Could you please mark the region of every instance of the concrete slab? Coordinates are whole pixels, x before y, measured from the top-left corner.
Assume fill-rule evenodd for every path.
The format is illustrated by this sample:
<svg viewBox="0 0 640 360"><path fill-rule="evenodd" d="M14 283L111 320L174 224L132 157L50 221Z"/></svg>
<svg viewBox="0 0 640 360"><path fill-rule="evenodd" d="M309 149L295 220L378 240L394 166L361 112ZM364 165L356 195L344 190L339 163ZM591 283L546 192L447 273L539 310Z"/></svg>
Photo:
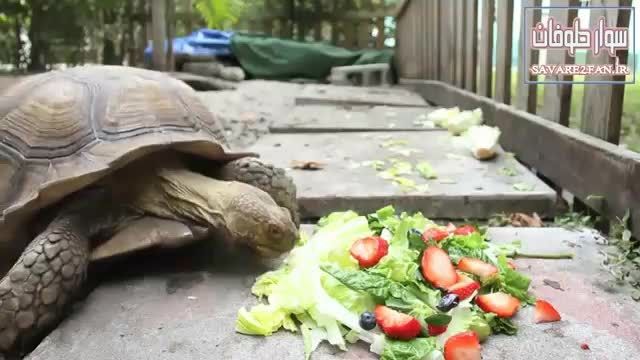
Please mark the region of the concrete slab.
<svg viewBox="0 0 640 360"><path fill-rule="evenodd" d="M362 212L371 212L392 203L400 209L410 211L421 211L427 216L435 218L485 218L500 212L536 212L542 216L552 214L555 201L555 192L525 168L503 152L491 161L482 162L475 159L445 131L413 131L389 134L363 133L275 134L269 134L252 145L249 149L258 153L266 160L282 167L290 167L293 161L316 161L325 164L323 169L314 171L290 169L290 173L298 187L298 193L302 218L318 218L330 212L350 209ZM425 160L432 166L438 175L437 179L425 180L414 170L411 174L402 176L419 184L428 184L429 189L407 191L390 180L383 179L371 165L365 165L367 161L388 161L392 158L409 161L414 165ZM399 141L407 143L385 147Z"/></svg>
<svg viewBox="0 0 640 360"><path fill-rule="evenodd" d="M139 360L266 359L294 360L303 359L303 344L299 336L283 331L267 338L246 336L235 333L234 324L238 308L256 303L249 290L256 276L268 269L244 257L220 252L206 253L201 246L189 250L159 254L145 254L115 266L108 281L104 282L55 330L25 359L32 360L64 359L69 360L105 360L122 359ZM521 239L530 250L562 251L571 250L576 254L574 260L546 260L518 259L515 264L532 278L532 291L537 295L551 301L562 314L563 321L550 324L533 324L531 309L522 310L515 319L520 331L517 336L495 336L483 344L483 359L523 360L535 358L539 360L574 359L610 360L637 359L640 346L640 304L631 299L626 289L608 287L612 277L598 266L600 259L597 237L591 232L575 232L554 228L494 228L489 230L492 240L498 243ZM339 359L377 359L364 344L358 343L345 353L325 344L312 356L314 360ZM589 344L589 351L579 348L583 343ZM206 263L214 265L201 269Z"/></svg>
<svg viewBox="0 0 640 360"><path fill-rule="evenodd" d="M270 126L270 131L274 133L321 132L372 131L387 131L434 130L443 131L443 129L435 127L432 121L427 121L426 116L436 108L393 107L385 106L353 106L309 105L307 106L296 106L285 117L276 119Z"/></svg>
<svg viewBox="0 0 640 360"><path fill-rule="evenodd" d="M296 105L370 105L420 107L424 107L428 106L427 102L419 95L411 91L400 88L374 87L344 86L311 84L305 86L302 90L296 97L295 101Z"/></svg>

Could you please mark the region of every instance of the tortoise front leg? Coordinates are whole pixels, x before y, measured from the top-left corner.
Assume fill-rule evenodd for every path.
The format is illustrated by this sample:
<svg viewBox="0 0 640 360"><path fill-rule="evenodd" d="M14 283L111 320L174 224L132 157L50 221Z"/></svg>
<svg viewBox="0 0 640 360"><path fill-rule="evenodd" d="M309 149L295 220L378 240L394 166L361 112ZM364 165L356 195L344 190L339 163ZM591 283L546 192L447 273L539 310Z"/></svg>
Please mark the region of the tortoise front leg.
<svg viewBox="0 0 640 360"><path fill-rule="evenodd" d="M98 200L92 191L67 200L56 217L43 232L30 243L10 270L0 281L0 354L13 355L19 351L59 320L63 309L78 293L86 278L86 273L89 260L89 239L98 234L107 233L123 220L122 214L109 211L102 193Z"/></svg>
<svg viewBox="0 0 640 360"><path fill-rule="evenodd" d="M285 170L263 162L256 158L248 157L230 162L220 168L213 176L217 178L228 181L239 181L256 187L264 191L270 195L278 205L288 209L296 226L300 226L299 209L297 199L296 187L291 177L286 174Z"/></svg>

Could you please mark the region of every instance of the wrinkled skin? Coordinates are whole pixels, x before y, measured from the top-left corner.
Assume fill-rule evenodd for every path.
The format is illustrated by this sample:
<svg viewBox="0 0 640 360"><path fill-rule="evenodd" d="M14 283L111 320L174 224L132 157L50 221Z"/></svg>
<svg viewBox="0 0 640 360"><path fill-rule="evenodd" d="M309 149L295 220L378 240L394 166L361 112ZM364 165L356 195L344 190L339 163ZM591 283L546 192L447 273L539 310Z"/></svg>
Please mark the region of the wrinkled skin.
<svg viewBox="0 0 640 360"><path fill-rule="evenodd" d="M240 160L224 165L224 181L189 170L178 158L162 154L118 171L92 189L86 189L63 200L53 220L28 246L5 277L0 280L0 358L19 352L21 346L39 335L46 329L60 319L62 310L80 290L85 280L92 249L96 246L96 242L115 237L142 218L156 218L162 221L174 221L198 235L175 239L160 236L156 242L149 242L150 246L164 246L162 242L181 244L186 239L193 241L211 238L210 234L221 234L229 246L248 246L261 257L270 258L276 257L292 249L298 237L295 191L292 181L281 172L256 160ZM120 244L112 248L113 255L126 253L132 249L119 248ZM250 177L246 171L237 171L246 167L247 162L255 170ZM268 174L266 181L255 176L256 171ZM137 238L125 239L122 245L129 246Z"/></svg>

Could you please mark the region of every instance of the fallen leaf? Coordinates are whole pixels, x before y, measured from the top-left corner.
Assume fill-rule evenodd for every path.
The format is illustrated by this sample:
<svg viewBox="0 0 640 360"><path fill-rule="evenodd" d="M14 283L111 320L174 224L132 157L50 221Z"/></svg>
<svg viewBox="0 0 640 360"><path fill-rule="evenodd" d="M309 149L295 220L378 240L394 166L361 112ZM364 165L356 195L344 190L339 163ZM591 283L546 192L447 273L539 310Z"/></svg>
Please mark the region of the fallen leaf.
<svg viewBox="0 0 640 360"><path fill-rule="evenodd" d="M370 166L375 169L375 170L380 171L382 170L385 164L385 162L380 160L372 160L368 161L364 161L362 164L364 166Z"/></svg>
<svg viewBox="0 0 640 360"><path fill-rule="evenodd" d="M538 214L534 212L531 216L523 213L514 213L509 216L509 221L512 226L517 227L543 227L543 223Z"/></svg>
<svg viewBox="0 0 640 360"><path fill-rule="evenodd" d="M564 291L564 290L561 286L557 281L550 280L548 279L544 279L543 282L546 285L557 290Z"/></svg>
<svg viewBox="0 0 640 360"><path fill-rule="evenodd" d="M581 349L586 350L590 350L590 348L588 344L587 343L583 343L580 345Z"/></svg>
<svg viewBox="0 0 640 360"><path fill-rule="evenodd" d="M314 161L292 160L291 165L293 169L308 170L319 170L324 168L325 164L315 161Z"/></svg>

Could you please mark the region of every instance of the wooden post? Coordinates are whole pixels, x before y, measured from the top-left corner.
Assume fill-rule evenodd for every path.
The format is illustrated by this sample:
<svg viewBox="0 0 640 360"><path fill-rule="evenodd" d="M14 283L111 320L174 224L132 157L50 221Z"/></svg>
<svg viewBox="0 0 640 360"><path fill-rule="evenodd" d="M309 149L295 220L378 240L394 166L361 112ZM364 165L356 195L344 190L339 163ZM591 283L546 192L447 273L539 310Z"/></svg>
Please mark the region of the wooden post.
<svg viewBox="0 0 640 360"><path fill-rule="evenodd" d="M466 8L466 18L469 19L465 28L466 32L464 39L465 41L465 67L464 71L465 73L464 77L465 89L472 92L476 92L477 70L477 64L478 26L477 27L478 4L478 0L465 0L464 4Z"/></svg>
<svg viewBox="0 0 640 360"><path fill-rule="evenodd" d="M497 15L496 19L497 23L496 61L496 68L495 89L494 98L499 101L507 104L511 104L511 79L513 24L514 4L514 0L499 0L497 10Z"/></svg>
<svg viewBox="0 0 640 360"><path fill-rule="evenodd" d="M160 71L166 71L166 60L165 43L167 36L166 7L166 0L151 0L152 26L153 51L152 56L152 69Z"/></svg>
<svg viewBox="0 0 640 360"><path fill-rule="evenodd" d="M533 81L538 77L529 73L529 66L539 62L539 50L534 50L530 48L525 48L525 42L529 47L532 40L527 40L530 28L534 27L536 23L540 21L541 17L541 9L531 9L521 18L525 19L526 24L526 28L521 28L519 44L518 78L516 88L516 97L515 106L519 109L532 113L536 113L537 101L537 84L528 85L524 81ZM522 12L527 7L541 6L541 0L523 0Z"/></svg>
<svg viewBox="0 0 640 360"><path fill-rule="evenodd" d="M544 84L544 112L543 117L566 126L569 126L570 108L571 104L572 86L569 82L559 84ZM572 64L575 60L573 57L569 56L566 49L546 49L546 64ZM577 9L558 8L550 10L550 15L556 19L557 23L567 26L571 24L577 15ZM568 75L545 75L545 81L571 81L574 76ZM562 6L570 6L575 7L579 5L579 0L556 0L553 5Z"/></svg>
<svg viewBox="0 0 640 360"><path fill-rule="evenodd" d="M581 122L581 131L615 144L619 143L624 94L624 84L610 85L602 84L585 85ZM606 18L608 27L629 27L630 10L612 9L590 9L590 18L591 28L596 28L598 20L602 15ZM592 51L588 51L586 64L614 64L614 60L604 48L598 56L594 56ZM631 6L632 0L596 0L590 5L597 6ZM584 80L611 81L623 81L624 77L619 76L615 77L603 75L586 76ZM628 50L618 50L617 54L622 64L627 62Z"/></svg>
<svg viewBox="0 0 640 360"><path fill-rule="evenodd" d="M479 65L479 70L478 88L477 90L479 95L490 97L492 96L493 61L493 44L494 26L493 28L495 17L495 0L482 0L482 11L481 32L478 57Z"/></svg>

